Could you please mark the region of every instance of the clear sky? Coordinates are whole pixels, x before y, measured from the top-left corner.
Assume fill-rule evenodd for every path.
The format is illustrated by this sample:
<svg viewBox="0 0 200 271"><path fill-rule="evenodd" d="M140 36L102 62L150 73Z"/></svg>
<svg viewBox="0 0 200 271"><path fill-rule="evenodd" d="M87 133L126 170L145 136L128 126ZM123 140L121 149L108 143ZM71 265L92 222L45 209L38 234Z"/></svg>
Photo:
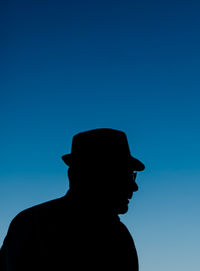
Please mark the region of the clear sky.
<svg viewBox="0 0 200 271"><path fill-rule="evenodd" d="M0 141L0 246L4 238L11 220L19 211L36 204L64 195L68 188L67 169L60 158L64 154L70 152L72 136L78 132L94 128L107 127L121 129L127 133L132 154L142 160L146 166L146 171L139 174L137 179L139 190L131 201L129 211L121 220L126 224L134 238L138 252L141 271L177 271L200 270L199 256L200 246L200 218L199 214L200 198L200 161L199 157L200 149L200 105L200 3L194 0L182 1L173 0L163 1L117 1L104 0L76 1L46 0L24 1L19 0L5 2L1 8L0 23L1 27L0 58L1 79L0 84L0 122L1 126Z"/></svg>

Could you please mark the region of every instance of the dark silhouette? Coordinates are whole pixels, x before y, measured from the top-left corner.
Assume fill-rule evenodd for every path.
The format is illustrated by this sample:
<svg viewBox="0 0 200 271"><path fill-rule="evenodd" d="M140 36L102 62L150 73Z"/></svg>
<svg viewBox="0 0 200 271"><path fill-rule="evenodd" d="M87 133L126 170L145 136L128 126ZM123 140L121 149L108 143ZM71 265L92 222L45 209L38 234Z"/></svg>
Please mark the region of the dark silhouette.
<svg viewBox="0 0 200 271"><path fill-rule="evenodd" d="M0 252L0 271L61 270L97 270L129 270L134 271L138 270L138 259L133 239L124 224L120 222L118 214L123 214L127 212L129 200L134 192L138 190L138 186L135 182L136 175L135 171L140 171L144 169L144 165L138 160L131 156L126 136L123 132L112 129L97 129L77 134L73 137L71 154L64 155L62 159L69 166L68 173L70 188L65 196L30 208L19 213L12 221Z"/></svg>

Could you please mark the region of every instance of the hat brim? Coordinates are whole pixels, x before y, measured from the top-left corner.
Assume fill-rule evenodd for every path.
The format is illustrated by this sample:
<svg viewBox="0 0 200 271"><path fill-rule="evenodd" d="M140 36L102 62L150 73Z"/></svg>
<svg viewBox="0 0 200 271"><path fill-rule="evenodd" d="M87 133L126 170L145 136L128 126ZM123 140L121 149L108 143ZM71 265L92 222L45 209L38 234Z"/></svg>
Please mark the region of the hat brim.
<svg viewBox="0 0 200 271"><path fill-rule="evenodd" d="M142 162L135 158L131 156L130 155L129 164L130 168L136 171L143 171L145 168L145 166Z"/></svg>
<svg viewBox="0 0 200 271"><path fill-rule="evenodd" d="M64 155L61 157L65 164L69 166L71 166L72 163L71 154L68 154Z"/></svg>
<svg viewBox="0 0 200 271"><path fill-rule="evenodd" d="M130 155L128 162L129 167L133 170L138 171L143 171L145 168L144 164L142 162L135 158L131 156ZM71 166L72 164L72 155L70 154L65 154L67 155L63 155L62 158L62 159L66 165Z"/></svg>

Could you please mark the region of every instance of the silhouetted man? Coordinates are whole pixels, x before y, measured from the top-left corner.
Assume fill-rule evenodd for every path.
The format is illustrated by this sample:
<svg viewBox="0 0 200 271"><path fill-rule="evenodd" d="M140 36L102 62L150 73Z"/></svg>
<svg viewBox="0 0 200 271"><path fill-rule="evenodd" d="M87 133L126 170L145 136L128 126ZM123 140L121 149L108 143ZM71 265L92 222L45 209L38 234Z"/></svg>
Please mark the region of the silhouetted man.
<svg viewBox="0 0 200 271"><path fill-rule="evenodd" d="M135 182L136 175L135 171L140 171L144 169L144 165L138 160L131 156L126 136L123 132L112 129L96 129L77 134L73 137L71 153L63 156L63 161L69 166L68 173L70 188L65 196L33 207L21 212L15 217L11 223L0 254L0 271L60 270L111 270L129 270L134 271L138 270L138 260L136 251L133 240L125 225L121 223L118 214L123 214L127 212L129 200L134 192L138 190L138 186Z"/></svg>

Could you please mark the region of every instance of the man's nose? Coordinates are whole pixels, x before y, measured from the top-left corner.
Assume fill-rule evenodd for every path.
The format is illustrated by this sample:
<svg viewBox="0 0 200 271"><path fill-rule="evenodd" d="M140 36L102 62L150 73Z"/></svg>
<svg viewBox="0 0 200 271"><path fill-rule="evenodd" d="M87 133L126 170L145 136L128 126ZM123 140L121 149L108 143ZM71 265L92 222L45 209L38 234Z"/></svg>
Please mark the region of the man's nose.
<svg viewBox="0 0 200 271"><path fill-rule="evenodd" d="M139 191L138 190L139 188L136 182L133 182L132 184L132 188L133 192Z"/></svg>

